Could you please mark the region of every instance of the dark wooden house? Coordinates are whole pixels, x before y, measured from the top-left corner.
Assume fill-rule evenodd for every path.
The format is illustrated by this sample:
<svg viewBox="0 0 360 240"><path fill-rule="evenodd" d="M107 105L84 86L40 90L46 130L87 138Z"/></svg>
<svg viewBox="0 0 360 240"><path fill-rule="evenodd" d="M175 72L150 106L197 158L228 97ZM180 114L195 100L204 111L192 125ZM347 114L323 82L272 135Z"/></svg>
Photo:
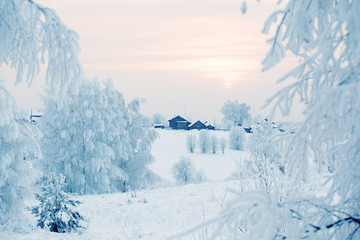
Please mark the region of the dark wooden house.
<svg viewBox="0 0 360 240"><path fill-rule="evenodd" d="M189 128L190 130L197 129L197 130L206 129L206 125L200 121L199 120L197 121L196 122L189 125Z"/></svg>
<svg viewBox="0 0 360 240"><path fill-rule="evenodd" d="M215 130L215 127L209 123L207 122L204 123L204 124L206 127L206 129L211 130Z"/></svg>
<svg viewBox="0 0 360 240"><path fill-rule="evenodd" d="M169 121L169 127L173 129L181 129L188 130L191 123L185 119L180 116L177 116L173 118L167 121Z"/></svg>

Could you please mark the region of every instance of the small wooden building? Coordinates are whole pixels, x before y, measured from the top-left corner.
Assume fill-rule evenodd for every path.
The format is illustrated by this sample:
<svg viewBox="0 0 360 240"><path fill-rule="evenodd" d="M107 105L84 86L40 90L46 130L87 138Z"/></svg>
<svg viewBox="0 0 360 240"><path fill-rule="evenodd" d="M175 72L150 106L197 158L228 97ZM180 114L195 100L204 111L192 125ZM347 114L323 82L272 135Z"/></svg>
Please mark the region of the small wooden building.
<svg viewBox="0 0 360 240"><path fill-rule="evenodd" d="M167 121L169 121L169 127L173 129L181 129L188 130L191 123L185 119L178 115L178 116L175 117Z"/></svg>
<svg viewBox="0 0 360 240"><path fill-rule="evenodd" d="M206 125L200 121L199 120L197 121L196 122L189 125L189 128L190 130L197 129L197 130L206 129Z"/></svg>
<svg viewBox="0 0 360 240"><path fill-rule="evenodd" d="M206 127L206 129L211 130L215 130L215 127L209 123L207 122L204 123L204 124Z"/></svg>

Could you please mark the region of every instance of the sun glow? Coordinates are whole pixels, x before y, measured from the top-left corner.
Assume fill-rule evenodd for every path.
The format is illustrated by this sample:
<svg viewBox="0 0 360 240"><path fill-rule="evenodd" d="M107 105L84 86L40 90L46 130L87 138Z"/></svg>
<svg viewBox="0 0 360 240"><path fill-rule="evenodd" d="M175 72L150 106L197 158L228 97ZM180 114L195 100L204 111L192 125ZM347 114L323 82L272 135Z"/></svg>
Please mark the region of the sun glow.
<svg viewBox="0 0 360 240"><path fill-rule="evenodd" d="M230 89L232 85L232 82L228 81L226 81L225 80L224 85L227 89Z"/></svg>

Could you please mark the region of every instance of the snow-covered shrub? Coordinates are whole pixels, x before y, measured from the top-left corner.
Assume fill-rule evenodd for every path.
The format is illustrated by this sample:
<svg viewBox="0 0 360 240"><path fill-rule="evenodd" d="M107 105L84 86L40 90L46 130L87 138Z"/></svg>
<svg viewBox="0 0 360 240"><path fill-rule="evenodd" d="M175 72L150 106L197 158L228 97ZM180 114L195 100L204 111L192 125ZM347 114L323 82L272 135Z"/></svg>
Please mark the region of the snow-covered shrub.
<svg viewBox="0 0 360 240"><path fill-rule="evenodd" d="M196 144L197 140L196 136L192 134L188 135L187 134L187 138L186 145L187 149L191 152L189 153L194 153L195 147L196 149Z"/></svg>
<svg viewBox="0 0 360 240"><path fill-rule="evenodd" d="M227 146L227 139L223 137L221 138L220 139L220 147L223 154L224 154L225 150Z"/></svg>
<svg viewBox="0 0 360 240"><path fill-rule="evenodd" d="M51 173L49 180L41 186L41 193L36 195L36 199L40 202L39 206L33 207L32 212L35 216L39 218L37 221L37 225L42 228L48 229L49 231L54 232L62 233L76 231L80 228L82 228L81 221L85 219L75 210L76 207L79 203L79 201L71 200L69 195L64 192L65 178L61 173L58 177Z"/></svg>
<svg viewBox="0 0 360 240"><path fill-rule="evenodd" d="M180 161L174 164L172 168L172 172L173 176L177 183L182 184L194 183L196 181L197 175L196 177L197 172L194 164L190 158L181 157Z"/></svg>
<svg viewBox="0 0 360 240"><path fill-rule="evenodd" d="M245 132L243 128L241 127L233 127L230 131L229 135L230 147L231 149L236 150L243 150L244 148L245 136Z"/></svg>
<svg viewBox="0 0 360 240"><path fill-rule="evenodd" d="M285 171L282 158L279 147L280 145L277 138L281 137L279 132L277 128L273 128L273 124L271 124L267 119L259 124L253 131L247 142L247 148L250 154L250 161L248 165L252 166L247 170L251 170L255 173L253 177L255 181L259 181L269 193L272 190L283 181L279 180L283 179Z"/></svg>
<svg viewBox="0 0 360 240"><path fill-rule="evenodd" d="M207 130L204 129L199 131L199 146L202 153L206 153L210 150L211 144L210 134L209 134L208 130Z"/></svg>
<svg viewBox="0 0 360 240"><path fill-rule="evenodd" d="M212 135L210 141L212 142L210 143L211 147L212 153L215 154L219 147L219 141L216 135Z"/></svg>

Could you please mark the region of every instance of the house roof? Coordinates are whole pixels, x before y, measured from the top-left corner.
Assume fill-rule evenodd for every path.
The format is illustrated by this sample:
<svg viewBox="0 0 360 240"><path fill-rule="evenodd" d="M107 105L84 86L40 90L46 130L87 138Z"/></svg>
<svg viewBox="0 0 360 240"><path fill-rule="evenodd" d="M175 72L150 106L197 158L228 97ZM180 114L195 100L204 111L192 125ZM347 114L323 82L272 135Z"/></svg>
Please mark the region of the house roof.
<svg viewBox="0 0 360 240"><path fill-rule="evenodd" d="M178 116L175 117L167 121L176 121L177 122L181 121L190 122L188 121L184 118L178 115Z"/></svg>
<svg viewBox="0 0 360 240"><path fill-rule="evenodd" d="M199 123L203 125L206 125L199 120L189 125L190 128L196 124Z"/></svg>

